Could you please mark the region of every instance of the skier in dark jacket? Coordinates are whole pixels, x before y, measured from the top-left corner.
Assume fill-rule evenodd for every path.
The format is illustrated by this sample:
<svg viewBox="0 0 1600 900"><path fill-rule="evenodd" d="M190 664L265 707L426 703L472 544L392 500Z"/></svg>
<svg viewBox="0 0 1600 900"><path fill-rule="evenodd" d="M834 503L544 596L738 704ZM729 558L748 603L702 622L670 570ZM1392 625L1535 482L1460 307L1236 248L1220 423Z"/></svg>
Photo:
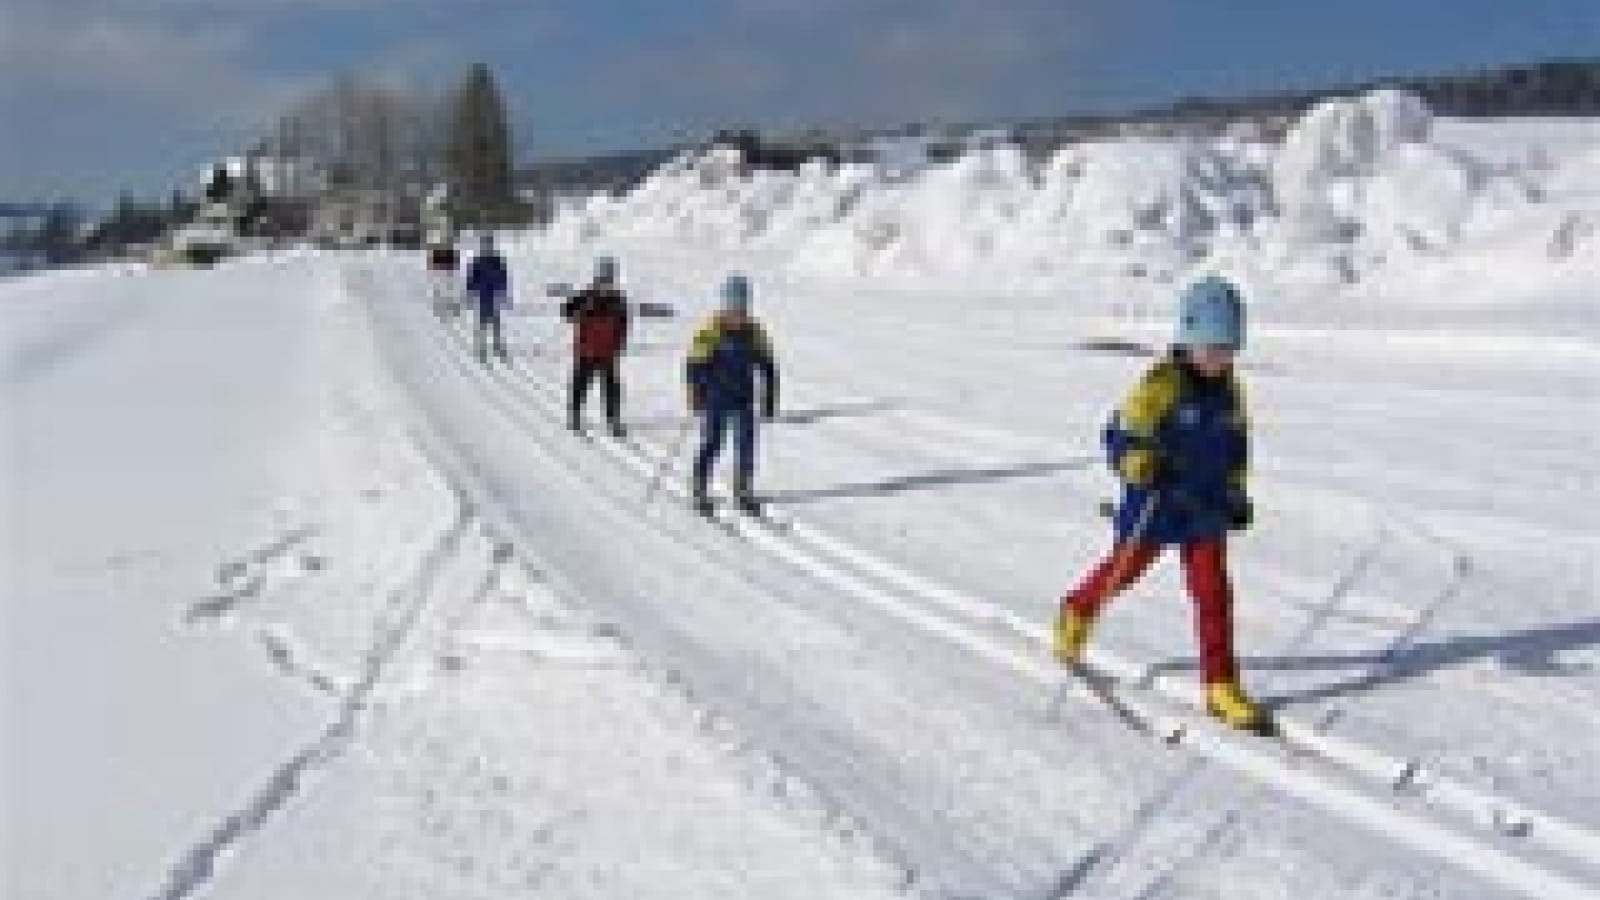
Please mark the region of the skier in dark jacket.
<svg viewBox="0 0 1600 900"><path fill-rule="evenodd" d="M1209 277L1192 284L1182 296L1180 321L1171 354L1150 369L1114 413L1104 435L1109 459L1123 483L1122 498L1114 516L1115 540L1112 550L1062 602L1053 635L1056 655L1064 665L1077 666L1096 617L1111 598L1138 579L1168 544L1178 546L1194 608L1207 710L1222 722L1245 731L1269 728L1268 714L1242 691L1232 644L1232 592L1226 565L1226 534L1249 526L1252 516L1247 490L1248 428L1243 392L1233 370L1233 358L1243 344L1243 310L1239 290L1221 278Z"/></svg>
<svg viewBox="0 0 1600 900"><path fill-rule="evenodd" d="M564 319L573 324L573 361L568 400L569 428L576 433L582 430L582 411L589 387L596 375L601 379L606 419L612 435L621 439L625 433L621 420L622 387L619 370L619 360L626 347L630 319L626 297L618 286L618 264L614 257L602 256L597 260L594 277L590 285L572 295L562 306L561 313Z"/></svg>
<svg viewBox="0 0 1600 900"><path fill-rule="evenodd" d="M480 241L479 253L470 263L466 279L466 289L476 300L477 316L475 342L475 351L479 360L487 361L486 339L491 331L495 354L503 360L509 357L504 341L501 320L501 310L510 306L509 279L505 260L498 252L492 235L484 234Z"/></svg>
<svg viewBox="0 0 1600 900"><path fill-rule="evenodd" d="M733 486L734 499L742 511L753 514L760 510L752 490L755 459L757 390L755 383L757 372L761 375L760 413L768 421L775 415L778 396L778 370L765 330L749 314L751 286L744 274L730 274L722 286L720 311L693 336L686 367L690 409L702 417L702 440L693 471L691 489L696 510L709 516L712 506L707 492L710 475L728 430L734 431L736 465Z"/></svg>

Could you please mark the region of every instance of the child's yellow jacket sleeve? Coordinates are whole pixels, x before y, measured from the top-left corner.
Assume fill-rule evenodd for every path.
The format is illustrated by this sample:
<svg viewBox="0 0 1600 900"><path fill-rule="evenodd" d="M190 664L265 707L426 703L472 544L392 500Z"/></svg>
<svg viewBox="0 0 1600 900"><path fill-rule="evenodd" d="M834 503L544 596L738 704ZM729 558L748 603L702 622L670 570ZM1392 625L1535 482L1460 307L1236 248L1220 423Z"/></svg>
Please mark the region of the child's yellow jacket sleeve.
<svg viewBox="0 0 1600 900"><path fill-rule="evenodd" d="M1120 461L1118 474L1130 484L1146 485L1155 477L1159 461L1156 444L1157 428L1176 403L1180 386L1178 369L1169 363L1162 363L1152 368L1125 398L1118 411L1119 423L1131 445Z"/></svg>

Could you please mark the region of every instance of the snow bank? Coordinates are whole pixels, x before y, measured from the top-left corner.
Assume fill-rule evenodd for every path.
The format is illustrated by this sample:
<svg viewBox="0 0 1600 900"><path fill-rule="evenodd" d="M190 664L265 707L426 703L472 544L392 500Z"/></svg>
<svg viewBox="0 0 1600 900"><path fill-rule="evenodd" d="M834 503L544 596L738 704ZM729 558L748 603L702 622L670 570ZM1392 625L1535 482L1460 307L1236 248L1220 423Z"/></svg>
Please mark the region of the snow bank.
<svg viewBox="0 0 1600 900"><path fill-rule="evenodd" d="M1363 96L1332 100L1310 109L1277 145L1236 128L1218 139L1128 138L1066 146L1048 160L1033 160L1007 144L979 146L957 161L906 172L903 166L809 164L795 172L745 171L725 149L679 157L623 197L597 196L561 215L540 242L552 248L593 252L596 247L675 244L724 256L757 255L769 266L797 276L1054 289L1094 276L1152 289L1215 268L1267 286L1325 288L1359 283L1377 270L1445 267L1486 254L1523 279L1530 269L1581 263L1596 230L1599 123L1439 123L1417 95L1381 89Z"/></svg>

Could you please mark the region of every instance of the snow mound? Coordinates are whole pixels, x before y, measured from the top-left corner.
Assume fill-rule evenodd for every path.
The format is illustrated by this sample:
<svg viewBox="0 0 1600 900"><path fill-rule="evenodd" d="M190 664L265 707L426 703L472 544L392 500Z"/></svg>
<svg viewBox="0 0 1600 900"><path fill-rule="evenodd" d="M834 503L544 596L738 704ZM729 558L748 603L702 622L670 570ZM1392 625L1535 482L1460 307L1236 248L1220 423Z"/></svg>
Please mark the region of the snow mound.
<svg viewBox="0 0 1600 900"><path fill-rule="evenodd" d="M1400 148L1424 143L1431 125L1431 116L1415 96L1385 90L1363 98L1327 101L1308 112L1286 137L1272 165L1272 179L1280 204L1283 226L1282 239L1293 247L1342 242L1359 233L1361 182L1376 175L1403 154ZM1452 194L1457 186L1444 172L1430 170L1426 160L1412 159L1412 166L1433 183L1451 182L1446 191Z"/></svg>
<svg viewBox="0 0 1600 900"><path fill-rule="evenodd" d="M792 172L745 170L733 150L717 149L678 157L623 197L595 196L564 212L545 233L546 246L677 244L727 255L759 255L763 265L801 276L1051 288L1092 278L1160 286L1206 270L1223 270L1257 281L1335 286L1359 282L1380 268L1429 266L1470 254L1510 254L1513 270L1581 258L1595 231L1600 135L1577 130L1567 143L1539 141L1551 123L1452 123L1443 132L1421 97L1387 88L1310 108L1276 145L1241 126L1212 139L1127 137L1065 146L1048 159L1032 158L1005 142L977 144L958 160L942 164L808 164ZM1504 150L1524 138L1521 153Z"/></svg>
<svg viewBox="0 0 1600 900"><path fill-rule="evenodd" d="M1491 169L1466 154L1429 142L1433 117L1420 97L1400 91L1381 90L1356 99L1328 101L1310 110L1287 136L1272 165L1272 179L1281 212L1272 238L1279 260L1290 268L1299 263L1336 268L1347 280L1356 280L1361 269L1382 263L1400 253L1425 254L1454 245L1491 177Z"/></svg>

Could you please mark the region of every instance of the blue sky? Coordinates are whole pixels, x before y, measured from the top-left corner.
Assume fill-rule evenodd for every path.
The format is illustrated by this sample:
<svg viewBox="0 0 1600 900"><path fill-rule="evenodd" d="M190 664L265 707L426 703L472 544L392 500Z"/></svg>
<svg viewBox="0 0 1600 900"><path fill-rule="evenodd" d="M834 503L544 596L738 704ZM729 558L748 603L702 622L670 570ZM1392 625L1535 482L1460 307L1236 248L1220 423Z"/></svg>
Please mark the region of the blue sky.
<svg viewBox="0 0 1600 900"><path fill-rule="evenodd" d="M511 105L522 159L657 146L726 126L889 125L918 120L986 120L1135 107L1191 95L1222 95L1600 53L1600 3L1595 0L1348 0L1329 4L1284 0L390 0L8 0L0 33L0 199L39 199L67 195L98 203L122 188L155 195L189 183L207 161L241 146L293 101L349 72L437 93L452 86L472 61L491 64Z"/></svg>

